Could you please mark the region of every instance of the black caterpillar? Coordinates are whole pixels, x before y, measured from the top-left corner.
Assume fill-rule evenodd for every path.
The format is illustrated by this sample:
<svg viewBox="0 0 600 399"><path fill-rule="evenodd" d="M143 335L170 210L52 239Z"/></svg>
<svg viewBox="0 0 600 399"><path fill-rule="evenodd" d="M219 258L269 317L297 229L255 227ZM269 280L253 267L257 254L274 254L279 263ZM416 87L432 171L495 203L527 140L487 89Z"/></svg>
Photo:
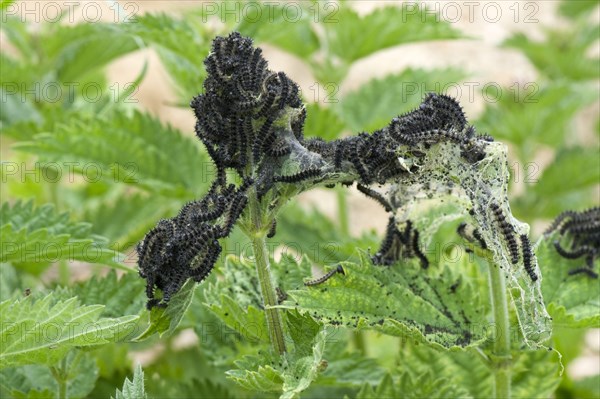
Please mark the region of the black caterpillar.
<svg viewBox="0 0 600 399"><path fill-rule="evenodd" d="M456 100L444 95L429 93L416 109L392 119L389 125L377 131L327 142L321 139L305 139L303 133L306 110L300 98L298 86L285 73L270 71L261 50L253 46L252 40L234 32L228 36L215 38L205 62L207 77L203 84L203 92L192 100L190 105L197 119L195 131L215 166L216 178L207 194L203 198L187 203L176 217L160 221L137 246L140 275L147 280L148 307L164 306L189 278L200 282L210 273L221 252L220 240L229 235L250 201L262 201L270 190L282 184L299 184L306 188L316 184L329 185L340 183L347 186L359 182L359 190L378 201L388 212L394 208L378 193L368 186L375 183L384 184L406 174L415 172L418 167L412 162L409 167L397 156L397 148L405 145L404 152L424 157L423 150L437 143L446 142L460 147L462 157L468 163L475 163L485 157L485 147L492 137L476 134L474 127L469 125L462 109ZM419 234L408 221L403 231L398 230L395 223L388 226L388 231L380 250L373 258L375 263L390 264L403 257L417 257L424 269L430 264L419 248ZM287 160L298 163L298 172L291 175L281 174L282 164ZM238 174L242 182L239 186L227 183L227 173L232 171ZM269 236L276 234L273 223ZM156 289L162 290L162 296L157 298ZM337 181L331 176L343 176Z"/></svg>
<svg viewBox="0 0 600 399"><path fill-rule="evenodd" d="M594 262L600 255L600 207L596 207L580 212L569 210L562 213L557 217L549 227L544 234L548 236L558 230L557 236L553 244L558 254L567 259L576 259L585 256L585 262L584 266L569 271L569 275L584 274L592 278L598 278L598 274L593 270L594 266Z"/></svg>

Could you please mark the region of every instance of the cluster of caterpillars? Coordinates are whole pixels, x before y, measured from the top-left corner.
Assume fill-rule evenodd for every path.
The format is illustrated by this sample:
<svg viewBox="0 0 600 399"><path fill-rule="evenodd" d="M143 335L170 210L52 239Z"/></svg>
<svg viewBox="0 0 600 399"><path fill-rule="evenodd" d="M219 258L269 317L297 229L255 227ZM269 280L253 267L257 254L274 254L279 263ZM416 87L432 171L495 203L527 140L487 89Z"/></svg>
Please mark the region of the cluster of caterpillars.
<svg viewBox="0 0 600 399"><path fill-rule="evenodd" d="M232 184L227 185L223 174L215 180L209 192L203 199L187 203L174 218L160 220L156 226L148 232L142 241L137 245L138 261L140 275L147 280L146 293L149 299L147 304L148 308L166 305L170 299L184 284L190 278L198 282L202 281L211 271L221 252L221 247L218 240L229 235L247 202L246 191L252 182L249 178L238 187ZM155 298L155 291L158 287L162 292L162 298Z"/></svg>
<svg viewBox="0 0 600 399"><path fill-rule="evenodd" d="M557 232L556 237L553 244L557 252L563 257L569 259L577 259L585 256L585 265L568 271L569 275L584 274L592 278L598 278L598 274L594 269L594 262L600 255L600 207L592 207L594 208L579 212L569 210L562 213L557 217L545 232L545 236L550 236L552 233Z"/></svg>
<svg viewBox="0 0 600 399"><path fill-rule="evenodd" d="M415 110L395 118L384 129L328 142L318 138L304 139L303 131L306 112L299 95L298 86L283 73L269 70L261 50L253 46L252 40L235 32L226 37L217 37L205 62L207 73L202 92L190 102L197 119L195 130L215 165L217 178L204 198L186 205L177 217L160 221L138 246L140 275L147 279L148 306L165 305L189 277L200 282L211 271L221 251L219 240L228 236L247 204L249 195L255 195L260 202L273 186L289 184L304 184L309 187L324 181L323 174L345 176L339 183L350 185L357 182L361 191L381 204L390 214L394 210L370 185L393 182L399 175L414 172L418 167L416 161L407 166L397 154L400 147L417 158L425 155L424 151L435 143L450 142L460 147L462 156L467 162L474 163L484 158L486 144L493 139L489 136L476 134L474 128L468 124L461 107L455 100L445 95L429 94ZM381 249L373 258L377 263L390 264L404 257L417 257L425 268L429 262L419 248L419 234L408 221L400 231L395 221L390 223ZM283 161L294 158L298 164L297 172L290 174L278 173ZM235 171L243 182L240 186L227 185L226 171ZM155 298L156 288L164 293L160 299ZM275 223L268 235L275 235Z"/></svg>

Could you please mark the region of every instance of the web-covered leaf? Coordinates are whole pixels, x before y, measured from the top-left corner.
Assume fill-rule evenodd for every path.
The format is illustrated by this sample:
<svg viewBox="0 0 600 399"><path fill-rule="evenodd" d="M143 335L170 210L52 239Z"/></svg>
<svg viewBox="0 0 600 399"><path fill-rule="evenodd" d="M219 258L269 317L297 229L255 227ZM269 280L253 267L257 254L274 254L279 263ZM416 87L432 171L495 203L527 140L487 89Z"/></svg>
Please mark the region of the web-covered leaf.
<svg viewBox="0 0 600 399"><path fill-rule="evenodd" d="M31 272L39 272L41 267L59 260L80 260L85 262L106 264L112 267L130 271L123 263L124 256L107 248L107 239L91 234L91 224L71 221L67 213L58 213L51 203L36 208L31 201L24 203L18 201L12 205L4 203L0 211L0 229L3 241L1 262L10 262L17 266L28 267Z"/></svg>
<svg viewBox="0 0 600 399"><path fill-rule="evenodd" d="M408 68L397 74L391 74L379 79L373 79L362 85L358 89L343 96L339 102L334 104L332 108L340 119L353 131L371 131L383 126L390 120L400 114L410 111L418 106L426 93L431 91L438 92L446 91L465 77L464 73L456 69L440 69L428 70Z"/></svg>
<svg viewBox="0 0 600 399"><path fill-rule="evenodd" d="M10 300L0 303L0 311L2 327L0 334L3 344L0 354L0 368L11 367L29 364L42 364L51 365L62 359L73 347L96 346L125 338L130 331L127 327L136 322L139 316L125 316L117 318L100 318L105 306L99 305L86 306L79 305L76 298L54 303L54 297L50 294L39 300L34 300L31 296L18 300Z"/></svg>
<svg viewBox="0 0 600 399"><path fill-rule="evenodd" d="M556 250L553 244L556 234L546 237L542 237L538 242L536 252L544 277L542 289L546 306L553 320L553 325L575 328L600 326L600 287L597 280L589 277L585 274L569 275L569 271L575 269L583 267L585 261L583 257L574 260L563 258ZM596 266L600 262L596 261Z"/></svg>
<svg viewBox="0 0 600 399"><path fill-rule="evenodd" d="M103 179L110 179L175 198L191 198L201 193L212 177L207 175L211 169L211 164L200 149L200 145L196 140L184 136L177 130L169 126L162 125L159 120L149 115L136 111L130 116L123 112L116 112L108 117L97 116L91 119L76 120L71 123L57 126L55 132L38 134L33 141L15 144L16 149L37 154L44 160L58 162L72 162L73 170L95 179L100 175Z"/></svg>
<svg viewBox="0 0 600 399"><path fill-rule="evenodd" d="M144 386L144 373L140 364L138 364L135 369L134 374L132 380L126 378L123 384L122 390L117 389L115 395L114 399L146 399L147 397Z"/></svg>

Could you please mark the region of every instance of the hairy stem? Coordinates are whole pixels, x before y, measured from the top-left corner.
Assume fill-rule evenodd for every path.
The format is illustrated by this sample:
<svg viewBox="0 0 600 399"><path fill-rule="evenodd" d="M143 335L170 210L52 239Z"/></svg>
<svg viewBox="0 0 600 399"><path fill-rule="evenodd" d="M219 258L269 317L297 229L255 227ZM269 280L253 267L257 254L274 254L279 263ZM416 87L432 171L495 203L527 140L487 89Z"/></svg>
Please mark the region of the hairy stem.
<svg viewBox="0 0 600 399"><path fill-rule="evenodd" d="M496 331L493 352L492 368L494 373L494 398L501 398L505 399L511 397L511 358L510 335L510 327L508 313L508 307L505 280L500 267L490 262L489 265L489 279L493 312Z"/></svg>
<svg viewBox="0 0 600 399"><path fill-rule="evenodd" d="M338 207L338 214L339 226L340 230L343 235L349 235L348 209L347 202L347 193L343 188L337 187L336 190L337 199Z"/></svg>
<svg viewBox="0 0 600 399"><path fill-rule="evenodd" d="M257 273L260 285L267 322L270 339L273 350L282 355L286 351L281 317L278 309L274 308L278 303L276 293L273 287L270 269L270 262L265 240L266 234L263 217L263 212L254 192L249 201L250 223L246 227L247 233L251 239L256 266Z"/></svg>
<svg viewBox="0 0 600 399"><path fill-rule="evenodd" d="M66 367L66 357L61 360L59 367L50 367L51 372L53 376L57 383L58 389L58 399L67 399L67 381L66 372L67 374Z"/></svg>

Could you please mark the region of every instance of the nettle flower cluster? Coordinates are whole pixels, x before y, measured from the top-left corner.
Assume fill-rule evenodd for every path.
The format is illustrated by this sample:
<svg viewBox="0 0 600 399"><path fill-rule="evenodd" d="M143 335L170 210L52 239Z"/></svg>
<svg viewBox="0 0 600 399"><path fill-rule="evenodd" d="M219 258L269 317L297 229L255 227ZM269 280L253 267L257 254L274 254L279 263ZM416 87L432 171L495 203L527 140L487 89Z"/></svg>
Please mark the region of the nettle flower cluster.
<svg viewBox="0 0 600 399"><path fill-rule="evenodd" d="M298 86L283 73L270 71L260 49L253 47L251 40L233 32L227 37L217 37L205 62L208 74L204 84L204 92L191 101L197 120L195 130L215 165L216 177L204 198L186 204L175 218L160 221L137 247L140 273L147 281L148 306L165 305L190 277L199 283L210 273L221 252L219 241L230 234L234 225L247 214L249 201L258 201L267 216L266 228L274 235L275 219L279 207L294 195L317 186L351 185L356 182L359 190L379 203L391 214L387 232L380 249L372 258L374 263L390 265L404 258L417 257L424 268L430 264L420 248L419 232L411 221L398 219L397 212L419 190L429 191L429 197L459 191L467 200L475 226L471 231L483 247L487 241L500 260L504 249L513 265L521 262L533 281L537 279L535 262L526 233L511 217L505 195L505 177L500 175L504 160L489 148L494 143L490 136L476 134L474 127L469 125L459 104L446 95L428 94L416 110L392 119L389 125L377 131L330 141L304 137L303 132L306 111L299 96ZM228 182L226 173L229 169L239 176L237 184ZM392 185L383 195L375 186ZM499 204L486 199L503 197ZM155 297L156 288L162 292L162 298ZM480 171L484 162L492 166Z"/></svg>

